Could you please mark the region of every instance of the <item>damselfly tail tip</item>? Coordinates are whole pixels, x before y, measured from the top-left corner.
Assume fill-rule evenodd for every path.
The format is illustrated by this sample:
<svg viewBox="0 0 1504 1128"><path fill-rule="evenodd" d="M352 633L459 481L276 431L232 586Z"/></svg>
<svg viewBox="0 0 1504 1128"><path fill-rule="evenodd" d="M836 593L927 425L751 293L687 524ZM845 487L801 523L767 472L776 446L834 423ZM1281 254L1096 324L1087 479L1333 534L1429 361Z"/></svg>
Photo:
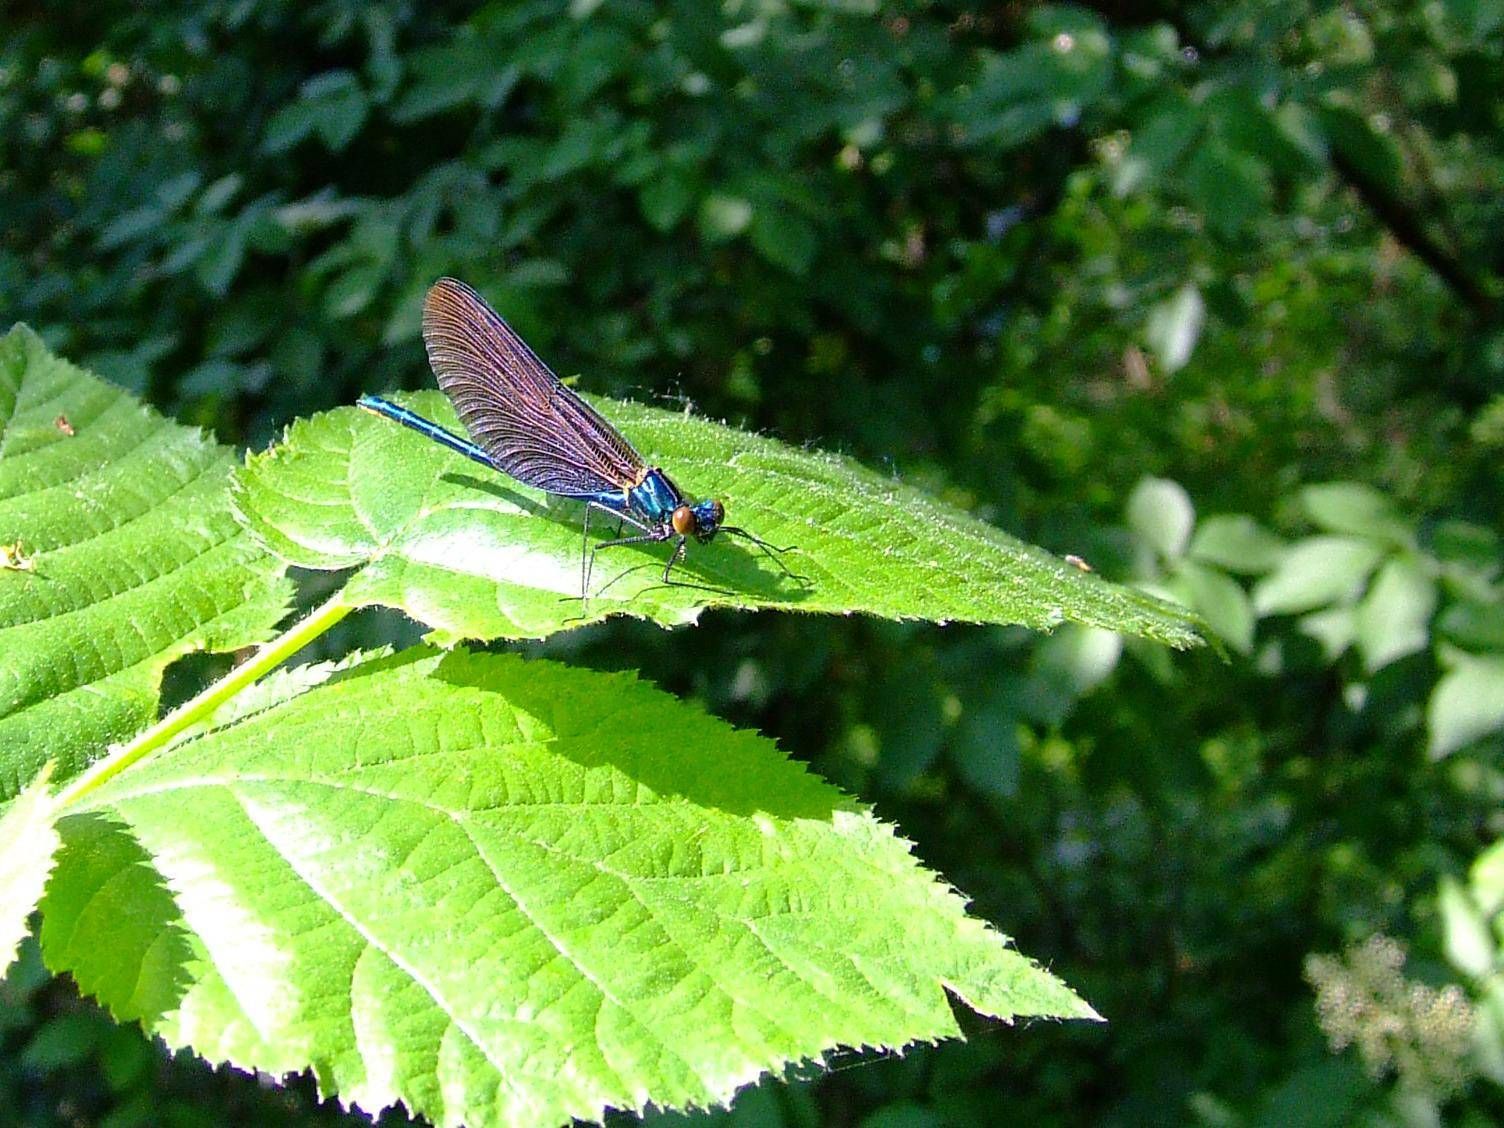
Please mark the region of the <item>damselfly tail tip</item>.
<svg viewBox="0 0 1504 1128"><path fill-rule="evenodd" d="M387 401L380 397L368 394L362 394L357 401L357 406L370 413L384 416L389 414L389 409L393 406Z"/></svg>

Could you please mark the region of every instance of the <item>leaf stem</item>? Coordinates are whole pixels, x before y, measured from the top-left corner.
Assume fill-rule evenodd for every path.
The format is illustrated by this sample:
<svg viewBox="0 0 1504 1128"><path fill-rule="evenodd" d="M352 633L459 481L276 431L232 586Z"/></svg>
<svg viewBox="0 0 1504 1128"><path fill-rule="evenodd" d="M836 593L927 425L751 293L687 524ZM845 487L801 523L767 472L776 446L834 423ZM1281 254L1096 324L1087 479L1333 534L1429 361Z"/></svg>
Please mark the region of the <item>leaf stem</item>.
<svg viewBox="0 0 1504 1128"><path fill-rule="evenodd" d="M250 659L233 668L228 674L89 767L58 794L59 806L66 806L78 800L167 743L180 732L209 715L222 704L275 668L344 618L354 608L342 601L338 593L281 635L262 645Z"/></svg>

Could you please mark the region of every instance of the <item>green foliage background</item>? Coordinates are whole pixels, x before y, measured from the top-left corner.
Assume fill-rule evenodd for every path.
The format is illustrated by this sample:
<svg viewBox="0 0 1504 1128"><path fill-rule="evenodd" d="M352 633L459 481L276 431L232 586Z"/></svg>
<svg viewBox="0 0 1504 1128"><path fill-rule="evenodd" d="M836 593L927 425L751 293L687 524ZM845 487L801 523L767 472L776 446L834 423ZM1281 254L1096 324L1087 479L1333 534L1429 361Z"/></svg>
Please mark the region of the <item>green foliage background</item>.
<svg viewBox="0 0 1504 1128"><path fill-rule="evenodd" d="M0 328L24 319L55 349L230 441L261 447L294 417L352 401L358 391L429 386L416 326L422 291L441 272L463 277L489 296L557 370L600 392L692 402L701 413L856 456L1107 575L1177 593L1223 632L1233 657L1178 655L1097 635L720 614L691 631L615 622L529 648L647 677L777 741L902 825L920 854L1111 1020L1106 1027L1017 1027L743 1096L733 1115L754 1123L978 1124L997 1114L1048 1122L1335 1122L1436 1105L1449 1095L1416 1074L1374 1077L1322 1040L1304 958L1386 933L1406 941L1419 979L1465 984L1479 1005L1480 1041L1504 1022L1487 922L1499 904L1475 858L1498 835L1504 650L1499 537L1504 416L1503 5L1487 0L1329 6L1288 1L1063 7L835 2L422 4L240 0L195 6L19 4L0 16ZM73 1116L133 1124L169 1105L188 1123L255 1115L333 1121L305 1095L159 1058L131 1028L115 1028L24 964L4 984L0 1103L38 1124ZM1497 1068L1482 1051L1447 1115L1498 1117ZM413 638L397 617L372 613L343 627L331 650Z"/></svg>

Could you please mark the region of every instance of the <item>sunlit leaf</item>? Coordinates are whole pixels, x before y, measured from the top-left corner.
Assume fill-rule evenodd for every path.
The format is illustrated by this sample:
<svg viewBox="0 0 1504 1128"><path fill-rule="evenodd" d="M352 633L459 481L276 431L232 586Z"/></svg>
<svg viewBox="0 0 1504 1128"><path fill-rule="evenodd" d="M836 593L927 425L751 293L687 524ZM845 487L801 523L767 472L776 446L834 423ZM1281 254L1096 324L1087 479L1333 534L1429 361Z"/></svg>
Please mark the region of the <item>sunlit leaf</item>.
<svg viewBox="0 0 1504 1128"><path fill-rule="evenodd" d="M1445 950L1449 961L1468 975L1482 977L1494 968L1496 946L1489 928L1465 887L1453 875L1443 875L1438 898Z"/></svg>
<svg viewBox="0 0 1504 1128"><path fill-rule="evenodd" d="M817 612L862 612L888 617L1020 624L1045 630L1070 620L1189 647L1199 638L1185 611L1099 579L914 490L843 458L800 450L690 416L618 402L596 401L648 458L694 495L722 497L730 521L789 551L781 558L807 580L792 580L753 546L726 535L710 545L692 544L678 577L715 590L663 586L666 546L609 549L598 556L588 609L580 604L582 506L523 487L384 419L351 408L295 423L282 443L251 459L238 478L235 496L248 524L276 554L300 566L325 569L361 568L345 588L346 600L399 607L447 639L539 636L614 612L638 615L669 625L693 620L705 606L784 608ZM404 400L443 425L459 427L443 395L429 391Z"/></svg>
<svg viewBox="0 0 1504 1128"><path fill-rule="evenodd" d="M1278 562L1286 544L1247 515L1213 515L1198 523L1188 551L1192 558L1238 574L1260 574L1273 568Z"/></svg>
<svg viewBox="0 0 1504 1128"><path fill-rule="evenodd" d="M1163 558L1174 561L1184 554L1195 520L1194 508L1186 491L1179 483L1167 479L1145 478L1136 485L1127 503L1128 525Z"/></svg>
<svg viewBox="0 0 1504 1128"><path fill-rule="evenodd" d="M1297 542L1284 551L1277 566L1256 585L1253 592L1254 607L1263 615L1298 613L1314 609L1355 596L1384 555L1384 547L1369 540L1353 537L1319 536Z"/></svg>
<svg viewBox="0 0 1504 1128"><path fill-rule="evenodd" d="M28 918L39 902L59 844L59 839L55 825L57 810L50 783L50 765L0 813L0 978L15 960L19 945L26 934Z"/></svg>
<svg viewBox="0 0 1504 1128"><path fill-rule="evenodd" d="M1437 604L1436 584L1418 557L1402 554L1391 558L1380 568L1357 610L1357 642L1367 669L1373 671L1406 656L1426 649L1430 643L1430 621Z"/></svg>
<svg viewBox="0 0 1504 1128"><path fill-rule="evenodd" d="M1188 284L1182 287L1171 297L1150 310L1145 329L1146 339L1166 372L1172 373L1180 369L1189 361L1201 332L1205 317L1205 303L1196 287Z"/></svg>
<svg viewBox="0 0 1504 1128"><path fill-rule="evenodd" d="M1302 504L1316 524L1330 532L1385 540L1400 545L1409 544L1413 538L1410 526L1401 518L1388 498L1372 487L1363 483L1351 482L1331 482L1308 486L1300 492Z"/></svg>
<svg viewBox="0 0 1504 1128"><path fill-rule="evenodd" d="M1089 1007L976 918L886 825L762 740L633 679L501 656L423 650L371 662L136 766L71 807L55 877L44 904L43 957L124 1018L140 1017L172 1045L269 1073L311 1067L323 1089L372 1112L397 1100L440 1124L554 1125L654 1103L675 1108L726 1101L740 1085L843 1046L895 1047L958 1033L951 995L989 1016L1092 1016ZM136 906L126 922L105 909L128 895Z"/></svg>
<svg viewBox="0 0 1504 1128"><path fill-rule="evenodd" d="M1192 608L1237 652L1247 654L1252 648L1256 619L1250 598L1242 585L1218 569L1190 561L1184 561L1178 568L1170 586L1188 607Z"/></svg>
<svg viewBox="0 0 1504 1128"><path fill-rule="evenodd" d="M179 426L138 405L124 392L51 355L33 333L21 326L0 339L0 544L18 542L29 555L28 570L0 570L0 797L13 796L51 759L64 780L106 746L143 728L156 714L161 671L176 657L198 650L229 650L262 640L285 612L289 592L280 565L240 530L231 514L227 486L233 455L195 429Z"/></svg>
<svg viewBox="0 0 1504 1128"><path fill-rule="evenodd" d="M1438 681L1428 704L1428 726L1430 733L1430 754L1436 758L1444 757L1504 727L1504 659L1497 656L1477 657L1455 656L1453 667Z"/></svg>

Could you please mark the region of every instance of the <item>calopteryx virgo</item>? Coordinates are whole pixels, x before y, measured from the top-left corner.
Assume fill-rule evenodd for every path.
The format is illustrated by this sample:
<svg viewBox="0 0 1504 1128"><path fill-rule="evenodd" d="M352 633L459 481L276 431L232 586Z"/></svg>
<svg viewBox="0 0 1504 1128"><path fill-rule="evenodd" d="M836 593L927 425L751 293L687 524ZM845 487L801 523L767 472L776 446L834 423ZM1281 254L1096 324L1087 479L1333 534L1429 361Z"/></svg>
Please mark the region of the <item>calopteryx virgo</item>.
<svg viewBox="0 0 1504 1128"><path fill-rule="evenodd" d="M422 330L431 368L471 437L470 441L401 406L376 396L362 395L358 405L402 424L483 465L502 472L531 487L586 503L582 555L581 600L587 598L596 552L609 547L675 541L662 573L663 584L704 588L672 579L673 568L684 558L690 538L707 545L721 532L744 538L758 548L790 577L799 578L777 555L782 552L746 530L725 524L725 508L718 498L692 502L660 468L649 466L633 446L590 405L564 385L492 308L468 284L442 277L430 290L424 302ZM636 534L589 545L589 518L598 509L639 530Z"/></svg>

